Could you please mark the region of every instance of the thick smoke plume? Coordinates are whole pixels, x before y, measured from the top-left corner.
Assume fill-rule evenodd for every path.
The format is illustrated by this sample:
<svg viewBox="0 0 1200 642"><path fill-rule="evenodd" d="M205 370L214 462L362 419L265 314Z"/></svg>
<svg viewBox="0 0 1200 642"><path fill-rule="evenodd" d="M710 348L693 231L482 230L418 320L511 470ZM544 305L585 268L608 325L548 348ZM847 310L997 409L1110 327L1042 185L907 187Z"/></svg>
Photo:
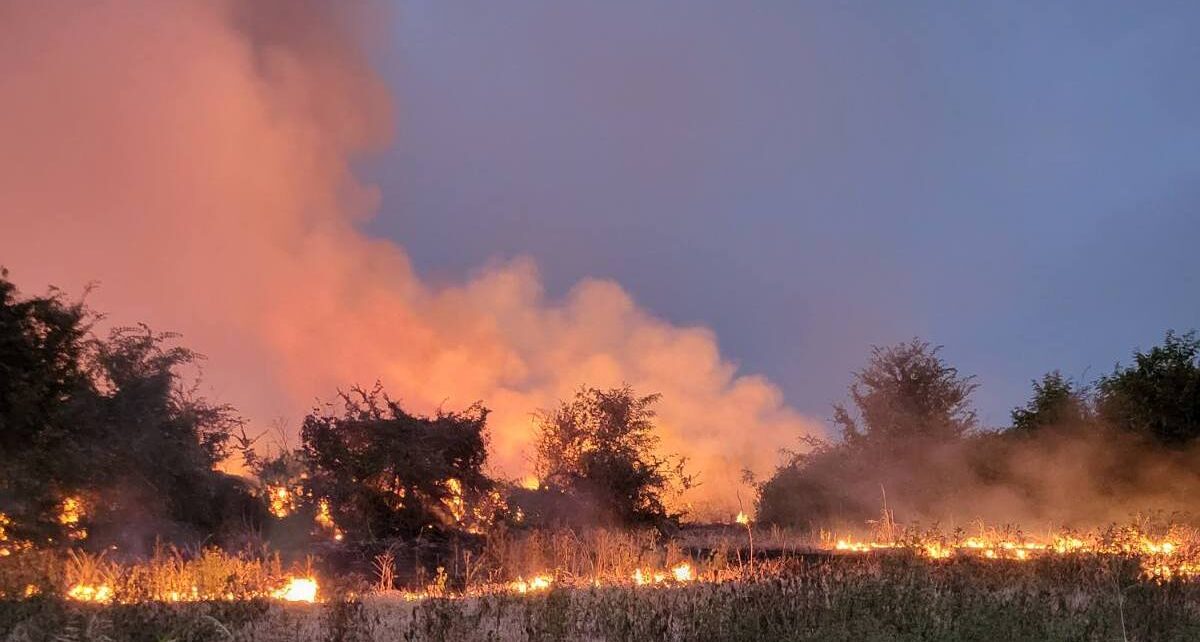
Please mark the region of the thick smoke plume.
<svg viewBox="0 0 1200 642"><path fill-rule="evenodd" d="M357 226L379 209L379 195L352 175L351 160L389 143L393 104L361 49L363 26L384 23L388 16L326 2L10 2L0 9L0 258L27 289L50 283L78 293L91 280L102 284L89 301L119 325L139 321L184 334L183 342L207 355L206 380L216 398L233 404L261 428L280 418L292 428L317 397L329 399L337 388L380 381L414 411L463 407L479 399L494 410L490 426L496 469L514 476L526 471L532 412L570 395L579 385L610 386L627 382L642 392L660 392L665 450L689 456L703 483L693 501L731 511L740 469L770 470L780 448L819 428L787 407L778 388L762 377L742 376L721 356L711 331L669 324L638 306L618 284L600 278L581 281L563 300L548 300L533 262L520 258L488 267L467 282L440 288L421 282L401 246L362 234Z"/></svg>

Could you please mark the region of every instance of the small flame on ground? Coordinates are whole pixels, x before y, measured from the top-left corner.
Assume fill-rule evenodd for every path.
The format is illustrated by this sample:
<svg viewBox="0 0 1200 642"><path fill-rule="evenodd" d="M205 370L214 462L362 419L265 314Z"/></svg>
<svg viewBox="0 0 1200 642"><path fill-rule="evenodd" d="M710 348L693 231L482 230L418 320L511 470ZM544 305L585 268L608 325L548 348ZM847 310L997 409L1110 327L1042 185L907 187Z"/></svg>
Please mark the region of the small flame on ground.
<svg viewBox="0 0 1200 642"><path fill-rule="evenodd" d="M109 602L113 596L111 587L104 584L97 585L85 584L77 584L69 588L66 594L68 598L79 601L103 603Z"/></svg>
<svg viewBox="0 0 1200 642"><path fill-rule="evenodd" d="M750 518L746 513L739 511L736 516L735 521L737 524L746 525L750 525Z"/></svg>
<svg viewBox="0 0 1200 642"><path fill-rule="evenodd" d="M550 575L539 574L527 581L522 578L519 578L510 584L510 589L521 594L546 590L551 586L553 579Z"/></svg>
<svg viewBox="0 0 1200 642"><path fill-rule="evenodd" d="M311 603L316 601L318 588L318 583L314 578L302 577L293 577L288 579L284 587L273 593L272 597L286 601L293 602L306 602Z"/></svg>
<svg viewBox="0 0 1200 642"><path fill-rule="evenodd" d="M694 573L690 564L685 562L679 564L672 568L672 574L676 582L686 582L694 579Z"/></svg>

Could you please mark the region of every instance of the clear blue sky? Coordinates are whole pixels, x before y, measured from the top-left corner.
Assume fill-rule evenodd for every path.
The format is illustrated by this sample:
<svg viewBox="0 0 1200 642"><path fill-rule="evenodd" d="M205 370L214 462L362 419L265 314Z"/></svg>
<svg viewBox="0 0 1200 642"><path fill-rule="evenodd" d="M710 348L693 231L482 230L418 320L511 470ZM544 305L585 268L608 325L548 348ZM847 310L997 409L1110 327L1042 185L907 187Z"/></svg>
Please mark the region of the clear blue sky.
<svg viewBox="0 0 1200 642"><path fill-rule="evenodd" d="M945 346L945 357L983 384L976 399L985 423L997 425L1028 395L1029 380L1052 368L1088 380L1160 339L1165 329L1200 328L1200 2L539 2L404 2L381 64L397 98L399 123L396 146L363 169L382 188L383 206L369 231L402 242L424 275L437 279L466 275L491 258L527 254L538 259L552 294L589 275L613 277L659 317L713 327L727 356L779 383L796 409L825 418L872 345L918 335Z"/></svg>

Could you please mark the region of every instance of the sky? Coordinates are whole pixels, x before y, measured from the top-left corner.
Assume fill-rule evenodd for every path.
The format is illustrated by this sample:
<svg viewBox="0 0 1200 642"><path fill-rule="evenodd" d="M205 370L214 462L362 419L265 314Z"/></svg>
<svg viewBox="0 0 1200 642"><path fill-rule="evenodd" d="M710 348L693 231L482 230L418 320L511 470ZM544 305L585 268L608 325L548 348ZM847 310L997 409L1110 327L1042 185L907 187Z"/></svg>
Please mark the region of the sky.
<svg viewBox="0 0 1200 642"><path fill-rule="evenodd" d="M379 383L410 412L429 414L482 401L491 410L489 467L513 480L531 471L537 416L586 385L663 393L656 407L661 454L684 454L703 484L683 502L714 514L740 511L753 489L740 484L743 469L767 476L801 437L826 434L826 420L872 347L920 337L944 346L943 357L982 384L975 398L984 426L1001 426L1029 394L1030 380L1053 368L1087 382L1174 329L1200 326L1195 239L1200 237L1200 77L1196 3L595 3L323 2L316 0L102 0L84 4L56 0L0 7L0 263L26 294L54 285L106 315L97 330L143 322L204 355L200 393L236 408L253 431L295 446L302 416L351 386Z"/></svg>
<svg viewBox="0 0 1200 642"><path fill-rule="evenodd" d="M872 346L919 336L944 347L944 358L982 384L975 398L985 425L1005 425L1010 409L1029 397L1030 380L1053 368L1086 382L1160 340L1165 330L1200 327L1200 73L1199 4L1188 2L547 3L515 1L502 3L404 2L372 55L397 104L395 143L357 166L361 176L379 186L380 208L365 230L404 245L417 271L432 282L461 280L493 261L524 255L536 259L549 295L559 296L584 277L613 278L657 317L714 329L724 356L777 384L793 408L825 419Z"/></svg>

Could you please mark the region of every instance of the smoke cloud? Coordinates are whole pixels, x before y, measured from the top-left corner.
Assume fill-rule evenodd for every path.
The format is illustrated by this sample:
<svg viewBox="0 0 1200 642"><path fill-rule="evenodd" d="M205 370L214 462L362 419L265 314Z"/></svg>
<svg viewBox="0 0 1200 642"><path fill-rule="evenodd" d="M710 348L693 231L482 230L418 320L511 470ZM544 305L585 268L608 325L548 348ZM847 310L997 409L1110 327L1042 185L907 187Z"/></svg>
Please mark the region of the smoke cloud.
<svg viewBox="0 0 1200 642"><path fill-rule="evenodd" d="M0 9L0 261L28 291L51 283L75 293L94 280L102 285L88 300L116 325L144 321L157 329L181 332L185 344L207 355L205 377L211 396L234 405L260 428L281 417L292 430L316 398L329 399L337 388L380 381L409 408L423 413L482 400L490 409L494 468L513 477L527 470L533 411L568 396L581 384L611 386L627 382L642 392L660 392L664 450L689 456L703 484L690 499L702 510L736 510L737 478L744 467L764 473L778 461L777 449L821 428L788 407L779 389L763 377L740 375L707 328L674 326L640 307L618 284L601 278L581 281L561 300L546 297L534 262L520 257L484 267L464 283L434 286L420 280L400 245L365 235L357 227L379 208L379 193L353 176L351 161L389 144L394 105L363 51L365 29L389 18L368 6L349 10L344 3L194 1L148 2L8 3Z"/></svg>

